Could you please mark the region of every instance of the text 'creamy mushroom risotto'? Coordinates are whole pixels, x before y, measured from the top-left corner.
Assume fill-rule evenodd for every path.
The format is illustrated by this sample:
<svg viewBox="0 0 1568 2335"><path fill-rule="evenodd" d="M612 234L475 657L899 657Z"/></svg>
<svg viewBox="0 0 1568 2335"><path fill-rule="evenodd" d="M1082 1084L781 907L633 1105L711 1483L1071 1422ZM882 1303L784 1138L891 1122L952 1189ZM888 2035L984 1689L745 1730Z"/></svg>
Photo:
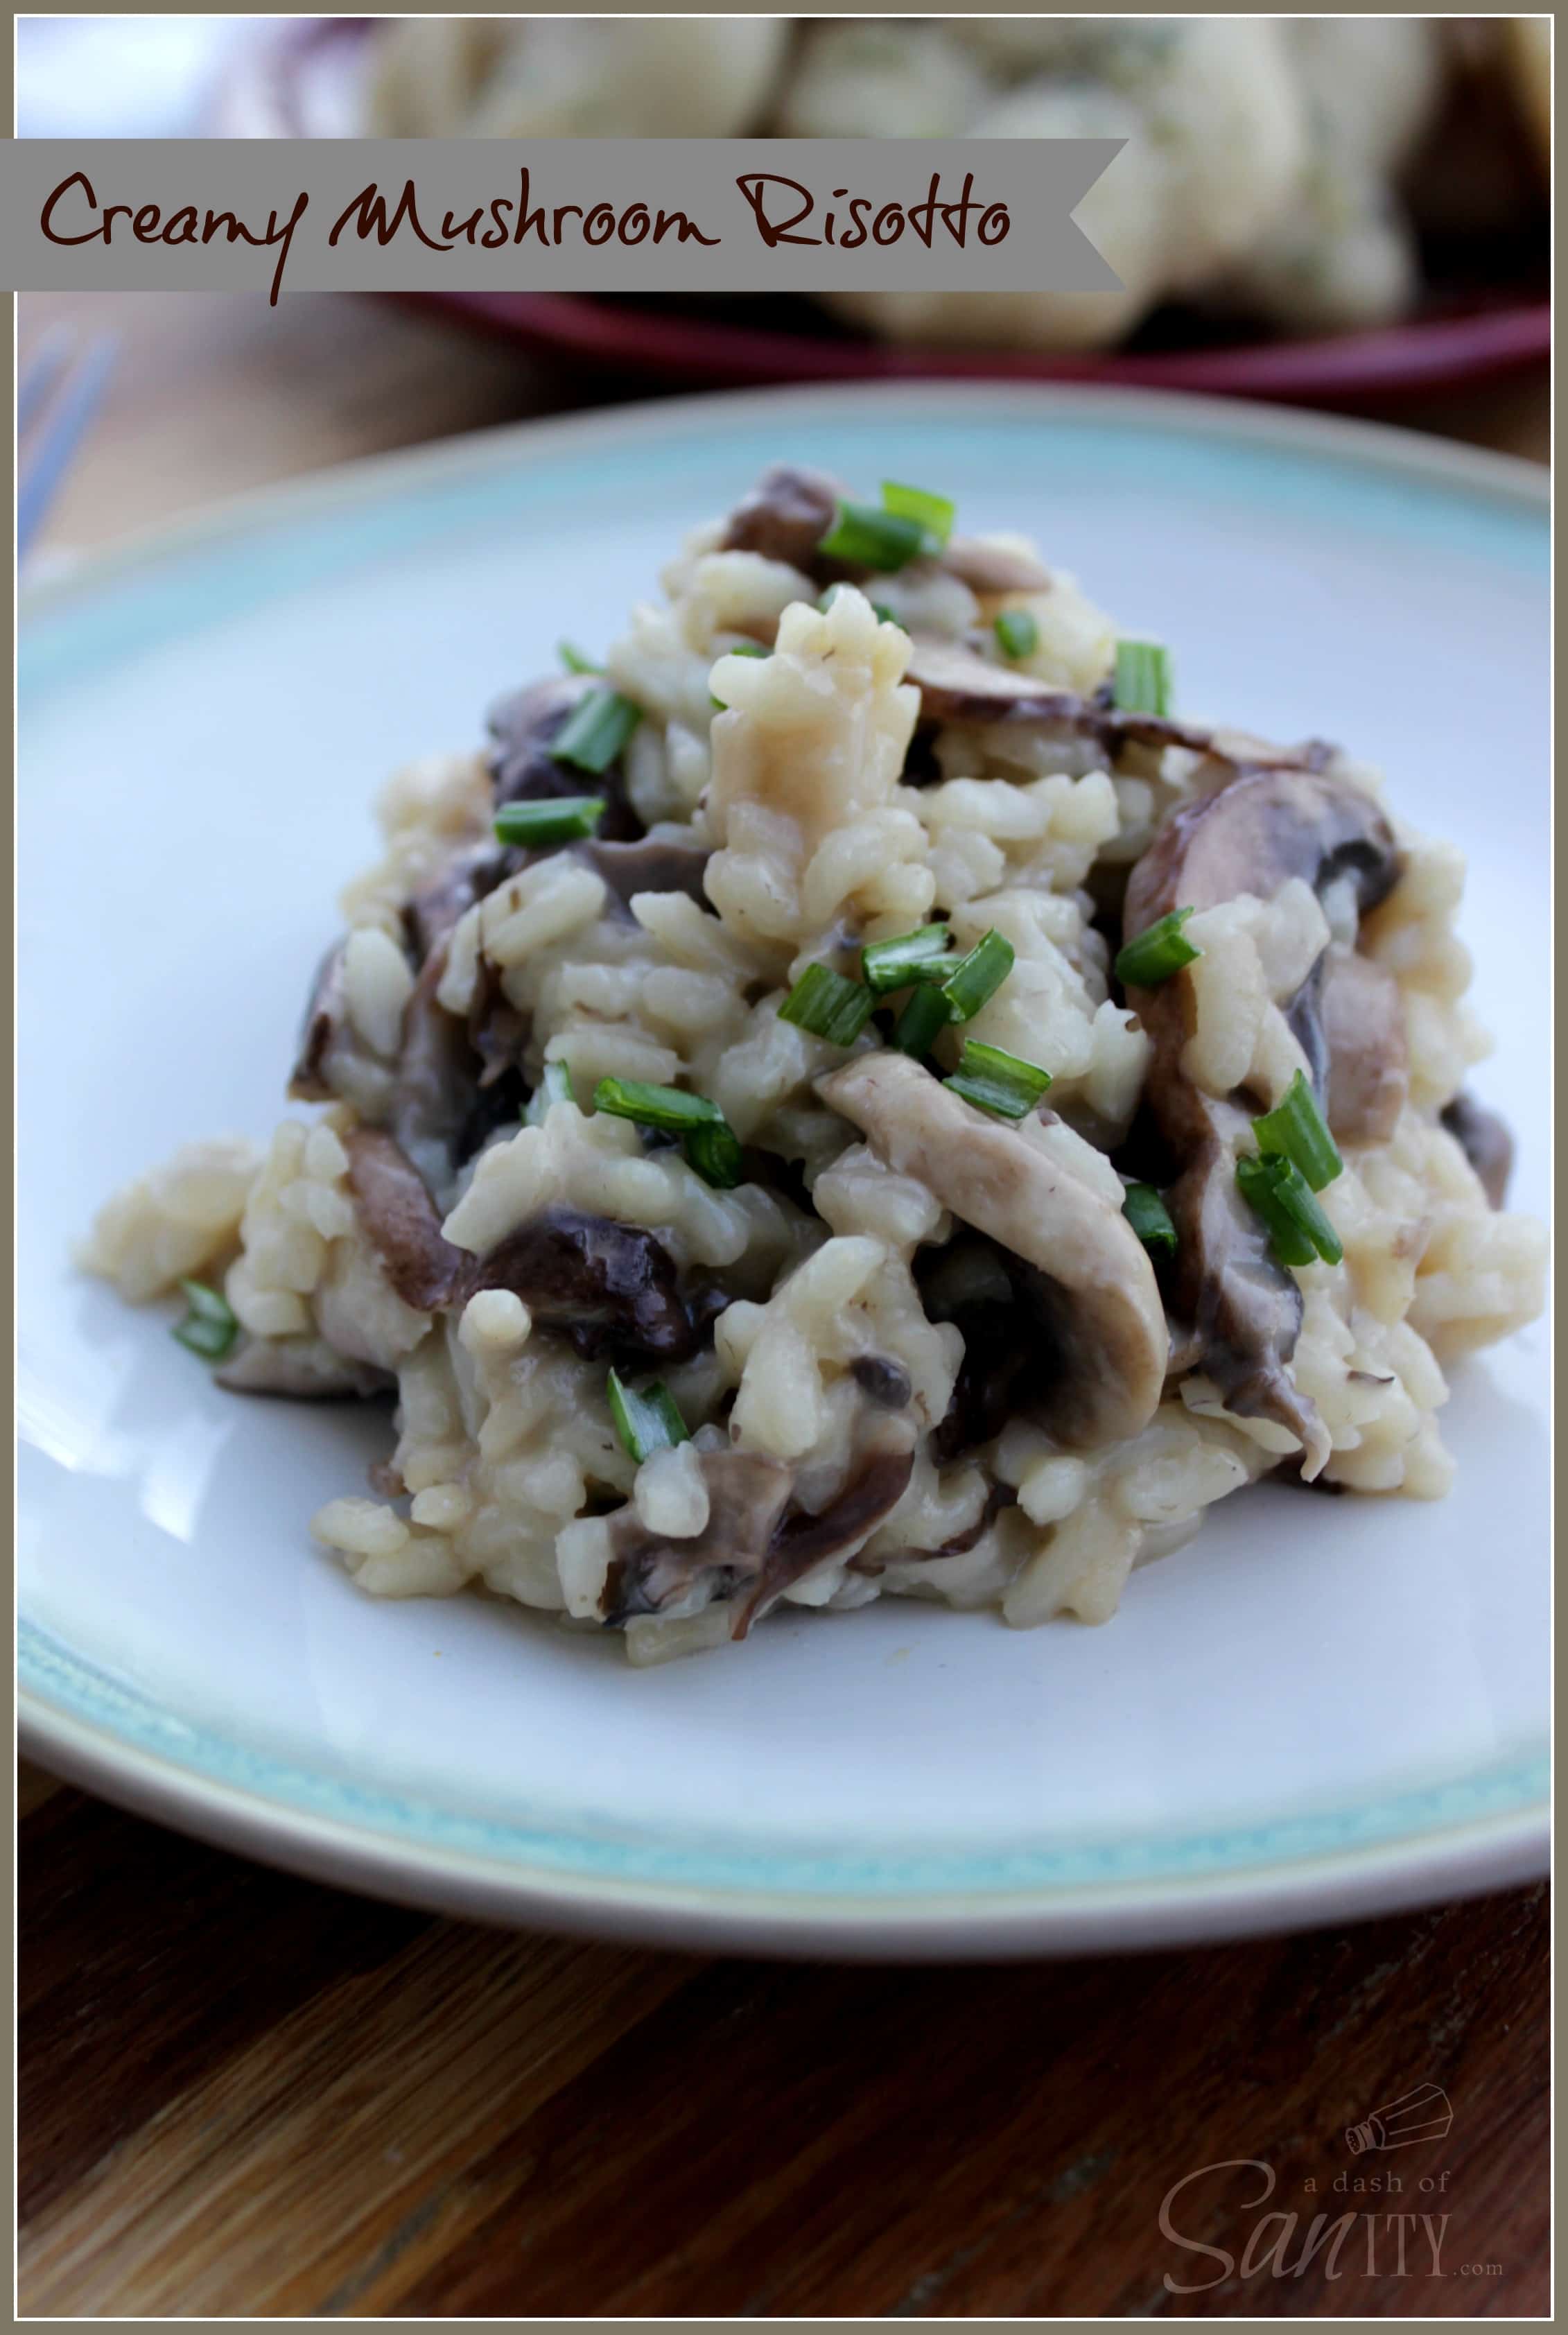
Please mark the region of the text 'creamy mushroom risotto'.
<svg viewBox="0 0 1568 2335"><path fill-rule="evenodd" d="M1401 826L1370 770L1319 741L1290 748L1172 718L1166 651L1129 639L1020 538L962 538L941 497L894 483L863 505L811 473L777 469L729 518L699 531L598 668L580 654L494 712L489 750L421 764L393 779L380 803L385 855L344 896L349 930L317 977L290 1092L322 1114L285 1119L262 1158L239 1141L191 1146L103 1209L84 1259L137 1301L186 1289L181 1336L237 1391L397 1397L396 1442L368 1497L333 1500L314 1526L373 1594L445 1594L470 1584L624 1634L635 1661L741 1637L779 1602L843 1612L890 1593L999 1608L1011 1623L1111 1614L1131 1566L1188 1538L1210 1504L1269 1473L1317 1487L1437 1497L1453 1471L1436 1424L1448 1359L1508 1334L1543 1304L1544 1232L1500 1209L1509 1138L1462 1088L1486 1042L1464 1003L1460 855Z"/></svg>

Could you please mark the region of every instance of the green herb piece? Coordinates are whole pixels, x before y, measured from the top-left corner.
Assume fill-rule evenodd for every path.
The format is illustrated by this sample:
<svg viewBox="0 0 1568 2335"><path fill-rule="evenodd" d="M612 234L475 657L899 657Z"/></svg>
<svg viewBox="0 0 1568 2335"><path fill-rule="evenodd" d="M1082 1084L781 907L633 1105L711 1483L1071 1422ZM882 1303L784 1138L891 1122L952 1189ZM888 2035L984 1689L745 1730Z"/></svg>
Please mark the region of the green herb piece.
<svg viewBox="0 0 1568 2335"><path fill-rule="evenodd" d="M1320 1260L1335 1264L1342 1259L1342 1244L1294 1160L1277 1155L1238 1159L1235 1177L1244 1197L1264 1223L1276 1256L1287 1266L1305 1266Z"/></svg>
<svg viewBox="0 0 1568 2335"><path fill-rule="evenodd" d="M655 1380L639 1390L626 1386L613 1368L607 1374L606 1391L613 1424L628 1454L639 1466L659 1448L674 1447L689 1439L689 1433L675 1400L663 1382Z"/></svg>
<svg viewBox="0 0 1568 2335"><path fill-rule="evenodd" d="M962 1022L972 1019L1004 982L1015 964L1015 951L1001 934L992 928L952 968L943 983L943 993L948 1002L951 1020Z"/></svg>
<svg viewBox="0 0 1568 2335"><path fill-rule="evenodd" d="M643 717L640 706L612 690L598 690L583 697L547 749L554 759L601 776L618 758Z"/></svg>
<svg viewBox="0 0 1568 2335"><path fill-rule="evenodd" d="M1120 711L1165 717L1169 713L1172 698L1172 678L1168 651L1159 644L1125 639L1117 644L1113 689L1114 702Z"/></svg>
<svg viewBox="0 0 1568 2335"><path fill-rule="evenodd" d="M881 487L882 503L885 513L914 521L929 539L929 547L938 551L944 548L950 538L955 516L955 505L951 499L898 482L884 480Z"/></svg>
<svg viewBox="0 0 1568 2335"><path fill-rule="evenodd" d="M502 805L494 815L494 831L498 841L508 846L527 848L549 847L589 837L595 831L606 808L604 797L584 796L519 800Z"/></svg>
<svg viewBox="0 0 1568 2335"><path fill-rule="evenodd" d="M605 1078L595 1086L595 1109L681 1137L683 1154L692 1168L711 1185L730 1189L742 1179L740 1146L716 1103L676 1088Z"/></svg>
<svg viewBox="0 0 1568 2335"><path fill-rule="evenodd" d="M969 1102L993 1114L1011 1119L1021 1119L1039 1101L1052 1082L1049 1072L1003 1050L970 1040L963 1044L958 1071L943 1083Z"/></svg>
<svg viewBox="0 0 1568 2335"><path fill-rule="evenodd" d="M1298 1070L1280 1103L1272 1111L1253 1120L1253 1131L1263 1155L1282 1156L1292 1160L1313 1192L1321 1190L1341 1173L1342 1161L1305 1075Z"/></svg>
<svg viewBox="0 0 1568 2335"><path fill-rule="evenodd" d="M856 567L888 573L895 572L923 554L926 547L926 531L918 520L869 505L840 500L837 506L835 522L817 545L818 553Z"/></svg>
<svg viewBox="0 0 1568 2335"><path fill-rule="evenodd" d="M915 988L899 1018L892 1035L892 1043L896 1048L918 1059L928 1053L938 1033L952 1022L951 1009L944 986L934 983L925 983Z"/></svg>
<svg viewBox="0 0 1568 2335"><path fill-rule="evenodd" d="M862 977L873 991L882 994L918 982L941 982L957 961L951 952L951 932L944 923L934 923L905 934L866 945L862 952Z"/></svg>
<svg viewBox="0 0 1568 2335"><path fill-rule="evenodd" d="M557 644L557 653L561 664L567 673L578 675L595 674L603 670L569 641L562 640Z"/></svg>
<svg viewBox="0 0 1568 2335"><path fill-rule="evenodd" d="M873 610L880 622L892 625L897 628L907 632L908 628L901 618L884 604L872 603Z"/></svg>
<svg viewBox="0 0 1568 2335"><path fill-rule="evenodd" d="M1144 1247L1165 1256L1174 1255L1178 1243L1175 1225L1157 1187L1146 1183L1129 1183L1124 1195L1123 1212Z"/></svg>
<svg viewBox="0 0 1568 2335"><path fill-rule="evenodd" d="M565 1061L546 1061L539 1083L528 1100L523 1114L524 1124L535 1126L541 1125L550 1107L557 1101L575 1101L569 1068Z"/></svg>
<svg viewBox="0 0 1568 2335"><path fill-rule="evenodd" d="M779 1011L779 1017L838 1046L848 1047L860 1035L877 1001L872 989L842 975L825 964L814 964L807 968Z"/></svg>
<svg viewBox="0 0 1568 2335"><path fill-rule="evenodd" d="M1035 617L1028 610L1015 609L1002 612L996 617L993 629L995 636L1003 654L1011 660L1020 661L1034 654L1039 644L1039 630Z"/></svg>
<svg viewBox="0 0 1568 2335"><path fill-rule="evenodd" d="M228 1352L236 1339L239 1326L237 1316L219 1292L195 1280L182 1279L179 1284L187 1301L188 1311L183 1320L173 1328L171 1334L191 1352L208 1361L220 1361Z"/></svg>
<svg viewBox="0 0 1568 2335"><path fill-rule="evenodd" d="M1115 961L1115 974L1125 988L1156 986L1197 958L1204 953L1186 939L1181 928L1195 911L1188 906L1176 909L1161 917L1121 948Z"/></svg>

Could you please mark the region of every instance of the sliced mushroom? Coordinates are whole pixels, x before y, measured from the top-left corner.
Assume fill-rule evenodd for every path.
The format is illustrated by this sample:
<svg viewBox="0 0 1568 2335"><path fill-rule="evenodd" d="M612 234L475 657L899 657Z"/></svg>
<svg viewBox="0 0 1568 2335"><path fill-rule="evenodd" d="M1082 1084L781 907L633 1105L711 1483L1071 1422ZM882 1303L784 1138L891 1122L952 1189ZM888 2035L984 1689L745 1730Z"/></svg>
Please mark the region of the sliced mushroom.
<svg viewBox="0 0 1568 2335"><path fill-rule="evenodd" d="M1320 770L1331 758L1333 748L1315 739L1293 747L1279 746L1241 732L1202 728L1148 714L1121 711L1105 692L1088 698L1045 683L1025 672L994 663L966 644L916 633L906 677L921 689L923 719L944 722L1025 722L1091 740L1112 757L1127 744L1183 748L1210 757L1230 770Z"/></svg>
<svg viewBox="0 0 1568 2335"><path fill-rule="evenodd" d="M360 1037L347 1012L344 965L346 937L334 944L319 966L309 994L296 1056L287 1090L290 1099L313 1101L347 1100L366 1118L380 1118L387 1108L393 1082L391 1069Z"/></svg>
<svg viewBox="0 0 1568 2335"><path fill-rule="evenodd" d="M833 526L840 491L833 480L820 473L789 464L772 465L731 514L721 543L722 549L749 551L815 577L818 571L818 545Z"/></svg>
<svg viewBox="0 0 1568 2335"><path fill-rule="evenodd" d="M823 1564L866 1539L902 1498L912 1476L916 1436L913 1419L882 1419L860 1448L848 1481L818 1514L793 1507L776 1526L753 1584L740 1604L731 1633L736 1640L744 1639L753 1623L789 1589Z"/></svg>
<svg viewBox="0 0 1568 2335"><path fill-rule="evenodd" d="M1042 592L1051 588L1051 574L1033 555L1015 547L973 538L952 537L944 549L940 565L982 596L1011 592Z"/></svg>
<svg viewBox="0 0 1568 2335"><path fill-rule="evenodd" d="M442 1235L440 1216L426 1183L393 1136L379 1129L357 1129L347 1137L348 1179L359 1223L381 1259L395 1292L405 1303L421 1312L433 1311L451 1302L474 1260Z"/></svg>
<svg viewBox="0 0 1568 2335"><path fill-rule="evenodd" d="M1501 1117L1482 1105L1464 1090L1445 1107L1440 1115L1441 1124L1458 1142L1480 1182L1492 1209L1503 1208L1515 1150L1512 1133Z"/></svg>
<svg viewBox="0 0 1568 2335"><path fill-rule="evenodd" d="M217 1381L228 1390L269 1397L324 1400L371 1398L393 1390L396 1381L390 1372L339 1355L323 1338L306 1335L279 1339L249 1337L215 1372Z"/></svg>
<svg viewBox="0 0 1568 2335"><path fill-rule="evenodd" d="M447 966L448 940L437 943L421 968L404 1011L401 1046L385 1119L399 1144L432 1184L442 1184L477 1147L482 1134L475 1120L476 1097L482 1065L470 1039L467 1021L447 1011L436 995Z"/></svg>
<svg viewBox="0 0 1568 2335"><path fill-rule="evenodd" d="M709 1520L699 1536L671 1539L648 1529L629 1504L610 1519L611 1558L600 1603L601 1616L609 1626L619 1626L634 1617L695 1609L696 1603L727 1599L741 1583L754 1579L764 1563L772 1536L790 1495L791 1470L780 1461L756 1452L731 1449L702 1453L700 1464L709 1498Z"/></svg>
<svg viewBox="0 0 1568 2335"><path fill-rule="evenodd" d="M633 842L588 841L579 847L579 856L602 877L615 898L628 908L632 898L642 893L682 893L702 906L709 906L703 883L711 849L681 833L657 831Z"/></svg>
<svg viewBox="0 0 1568 2335"><path fill-rule="evenodd" d="M537 1324L563 1333L585 1358L612 1356L678 1361L691 1358L701 1342L701 1331L682 1296L679 1268L653 1232L564 1207L553 1207L517 1229L484 1256L470 1260L462 1286L463 1299L479 1289L507 1288L522 1297Z"/></svg>
<svg viewBox="0 0 1568 2335"><path fill-rule="evenodd" d="M1335 1137L1349 1146L1388 1142L1391 1138L1408 1094L1408 1052L1404 1005L1398 982L1389 968L1352 949L1331 945L1321 957L1322 975L1319 1012L1327 1066L1326 1096L1328 1122Z"/></svg>
<svg viewBox="0 0 1568 2335"><path fill-rule="evenodd" d="M1179 974L1155 988L1128 990L1128 998L1155 1045L1145 1096L1179 1173L1165 1198L1178 1236L1167 1280L1174 1311L1196 1333L1195 1365L1215 1381L1231 1411L1275 1419L1303 1443L1305 1473L1315 1476L1328 1458L1329 1439L1314 1405L1297 1391L1287 1368L1300 1331L1303 1301L1292 1275L1274 1258L1262 1224L1236 1188L1235 1163L1250 1144L1251 1109L1205 1096L1187 1080L1180 1065L1190 1032L1191 987ZM1323 773L1280 769L1240 774L1220 790L1182 805L1167 820L1128 878L1123 929L1129 939L1176 906L1205 907L1246 894L1271 899L1290 878L1302 877L1321 894L1331 882L1347 881L1362 913L1386 896L1397 878L1399 860L1391 830L1376 804L1343 781ZM1325 1003L1333 985L1327 966L1297 994L1304 1051L1318 1077L1331 1076ZM1385 1083L1364 1069L1344 1081L1356 1107L1373 1113L1388 1106Z"/></svg>
<svg viewBox="0 0 1568 2335"><path fill-rule="evenodd" d="M1065 1443L1093 1447L1130 1438L1147 1425L1159 1401L1169 1347L1165 1315L1149 1258L1126 1219L1108 1199L1022 1138L1019 1129L983 1117L908 1057L888 1051L863 1054L817 1081L821 1097L861 1129L887 1165L921 1181L952 1214L993 1238L1018 1261L1019 1279L1041 1332L1026 1390L1031 1408Z"/></svg>
<svg viewBox="0 0 1568 2335"><path fill-rule="evenodd" d="M869 1401L883 1409L895 1410L904 1409L912 1400L913 1386L909 1372L900 1364L880 1355L865 1355L857 1358L850 1365L850 1374Z"/></svg>
<svg viewBox="0 0 1568 2335"><path fill-rule="evenodd" d="M433 949L448 937L463 913L504 881L513 857L498 847L492 836L465 844L452 854L438 875L413 895L403 909L404 925L416 964L422 965Z"/></svg>
<svg viewBox="0 0 1568 2335"><path fill-rule="evenodd" d="M607 804L596 834L604 841L634 840L642 835L643 826L627 797L624 770L619 758L599 775L556 759L551 750L561 729L582 700L602 685L591 675L562 675L549 677L502 701L489 713L487 725L494 741L488 761L497 808L513 801L549 799L566 796L602 795Z"/></svg>

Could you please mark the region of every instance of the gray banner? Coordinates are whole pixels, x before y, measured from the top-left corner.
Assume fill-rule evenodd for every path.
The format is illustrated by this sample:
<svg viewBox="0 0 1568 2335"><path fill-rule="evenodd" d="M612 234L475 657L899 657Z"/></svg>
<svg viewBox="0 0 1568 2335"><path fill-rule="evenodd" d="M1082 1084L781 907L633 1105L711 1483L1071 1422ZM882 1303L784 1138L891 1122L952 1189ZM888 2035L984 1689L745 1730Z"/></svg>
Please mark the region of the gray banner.
<svg viewBox="0 0 1568 2335"><path fill-rule="evenodd" d="M7 140L0 150L0 253L9 289L196 289L489 290L721 293L831 289L1115 291L1118 281L1070 215L1120 149L1120 140Z"/></svg>

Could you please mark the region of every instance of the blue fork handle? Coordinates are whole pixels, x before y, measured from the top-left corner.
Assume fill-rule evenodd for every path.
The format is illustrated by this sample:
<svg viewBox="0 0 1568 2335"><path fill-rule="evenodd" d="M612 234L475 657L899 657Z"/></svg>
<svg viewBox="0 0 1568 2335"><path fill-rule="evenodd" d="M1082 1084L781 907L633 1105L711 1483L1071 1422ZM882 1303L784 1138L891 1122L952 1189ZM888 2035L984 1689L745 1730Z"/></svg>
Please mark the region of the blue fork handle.
<svg viewBox="0 0 1568 2335"><path fill-rule="evenodd" d="M116 342L107 334L96 340L67 379L19 476L16 505L18 560L24 557L103 398L117 353Z"/></svg>

